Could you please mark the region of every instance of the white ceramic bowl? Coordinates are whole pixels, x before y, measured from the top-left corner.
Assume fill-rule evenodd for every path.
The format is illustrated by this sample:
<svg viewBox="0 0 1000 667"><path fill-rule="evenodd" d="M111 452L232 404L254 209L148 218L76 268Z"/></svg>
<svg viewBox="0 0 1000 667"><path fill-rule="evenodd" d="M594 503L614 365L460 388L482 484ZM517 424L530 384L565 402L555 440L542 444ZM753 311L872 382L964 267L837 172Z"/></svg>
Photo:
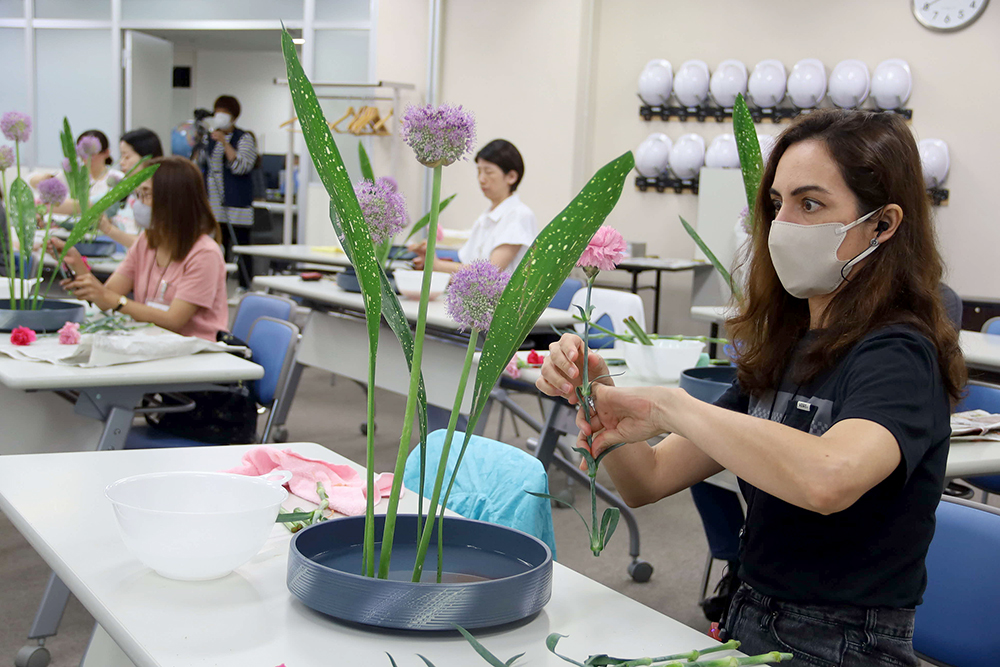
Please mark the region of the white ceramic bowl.
<svg viewBox="0 0 1000 667"><path fill-rule="evenodd" d="M880 62L875 69L871 84L871 95L880 109L891 110L900 108L908 101L912 88L912 77L907 61L899 59L890 59Z"/></svg>
<svg viewBox="0 0 1000 667"><path fill-rule="evenodd" d="M928 138L920 141L918 147L925 184L928 189L940 186L946 180L950 166L950 155L947 143L939 139Z"/></svg>
<svg viewBox="0 0 1000 667"><path fill-rule="evenodd" d="M734 136L731 134L722 134L713 139L705 154L705 166L712 168L739 168L740 164L737 146Z"/></svg>
<svg viewBox="0 0 1000 667"><path fill-rule="evenodd" d="M836 65L829 80L829 97L836 106L847 109L860 107L869 95L871 83L870 75L867 65L861 60L844 60Z"/></svg>
<svg viewBox="0 0 1000 667"><path fill-rule="evenodd" d="M757 63L748 81L748 94L753 103L762 108L771 108L777 106L785 96L786 88L786 72L782 62L774 59L768 59Z"/></svg>
<svg viewBox="0 0 1000 667"><path fill-rule="evenodd" d="M670 168L679 179L690 179L697 176L705 160L705 143L703 138L697 134L692 133L681 136L673 146L670 153Z"/></svg>
<svg viewBox="0 0 1000 667"><path fill-rule="evenodd" d="M181 580L208 580L224 576L256 555L272 531L281 504L288 496L282 485L291 478L291 472L275 471L263 478L224 473L202 472L168 472L144 474L121 479L107 487L105 494L112 503L122 539L130 552L144 564L166 578Z"/></svg>
<svg viewBox="0 0 1000 667"><path fill-rule="evenodd" d="M394 270L394 277L397 288L401 295L409 299L416 300L420 299L423 276L423 270ZM443 272L432 272L429 296L429 300L434 301L444 292L451 278L451 274Z"/></svg>
<svg viewBox="0 0 1000 667"><path fill-rule="evenodd" d="M682 64L673 82L674 94L680 104L686 107L695 107L705 102L708 96L710 84L710 71L706 62L699 60L688 60Z"/></svg>
<svg viewBox="0 0 1000 667"><path fill-rule="evenodd" d="M802 59L794 65L787 81L787 93L793 104L800 109L810 109L816 107L826 94L827 84L827 78L825 68L822 62L817 59Z"/></svg>
<svg viewBox="0 0 1000 667"><path fill-rule="evenodd" d="M741 61L731 59L721 62L713 73L710 80L710 93L713 100L720 106L729 108L734 105L737 95L747 93L748 74L746 66Z"/></svg>
<svg viewBox="0 0 1000 667"><path fill-rule="evenodd" d="M640 75L638 82L638 92L641 100L645 103L652 106L659 106L665 104L671 95L673 83L673 71L670 62L664 59L655 59L648 62Z"/></svg>
<svg viewBox="0 0 1000 667"><path fill-rule="evenodd" d="M642 142L635 152L635 161L636 169L640 175L647 177L654 178L659 176L666 172L669 166L669 159L672 143L669 137L662 133L653 133Z"/></svg>
<svg viewBox="0 0 1000 667"><path fill-rule="evenodd" d="M641 379L654 382L673 382L679 380L682 371L695 367L705 346L702 342L690 340L669 340L655 339L653 346L624 342L623 346L624 358L629 369Z"/></svg>

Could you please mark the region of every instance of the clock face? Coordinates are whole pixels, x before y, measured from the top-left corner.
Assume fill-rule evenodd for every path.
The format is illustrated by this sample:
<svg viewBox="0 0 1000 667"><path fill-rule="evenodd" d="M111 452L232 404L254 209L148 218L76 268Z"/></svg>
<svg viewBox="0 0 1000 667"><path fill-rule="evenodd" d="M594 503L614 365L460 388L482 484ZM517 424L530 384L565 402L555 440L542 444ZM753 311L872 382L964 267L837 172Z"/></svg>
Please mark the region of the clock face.
<svg viewBox="0 0 1000 667"><path fill-rule="evenodd" d="M943 31L953 31L966 27L977 19L985 10L988 0L912 0L912 10L917 20L924 26L932 30Z"/></svg>

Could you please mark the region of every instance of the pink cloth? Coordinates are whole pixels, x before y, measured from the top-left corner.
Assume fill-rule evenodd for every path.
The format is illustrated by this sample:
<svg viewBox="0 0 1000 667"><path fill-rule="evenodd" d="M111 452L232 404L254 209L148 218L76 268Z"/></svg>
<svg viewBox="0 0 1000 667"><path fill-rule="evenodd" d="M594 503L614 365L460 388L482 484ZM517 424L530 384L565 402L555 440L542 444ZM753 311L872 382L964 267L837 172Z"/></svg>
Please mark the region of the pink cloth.
<svg viewBox="0 0 1000 667"><path fill-rule="evenodd" d="M226 288L226 267L220 246L208 235L201 235L186 256L181 260L171 262L167 267L158 267L155 259L156 251L148 245L146 234L142 233L129 251L114 275L127 278L130 282L135 300L141 304L157 303L169 306L174 299L179 299L199 307L179 333L186 336L195 336L215 342L217 331L228 330L228 308Z"/></svg>
<svg viewBox="0 0 1000 667"><path fill-rule="evenodd" d="M336 512L350 516L365 514L366 505L366 485L363 476L351 467L303 457L290 450L278 450L269 446L259 446L244 454L241 465L225 472L253 476L262 475L277 469L287 470L293 474L288 486L291 493L315 504L321 503L315 486L321 481L329 499L329 507ZM375 502L388 495L392 485L393 475L389 473L376 474L375 487L377 495Z"/></svg>

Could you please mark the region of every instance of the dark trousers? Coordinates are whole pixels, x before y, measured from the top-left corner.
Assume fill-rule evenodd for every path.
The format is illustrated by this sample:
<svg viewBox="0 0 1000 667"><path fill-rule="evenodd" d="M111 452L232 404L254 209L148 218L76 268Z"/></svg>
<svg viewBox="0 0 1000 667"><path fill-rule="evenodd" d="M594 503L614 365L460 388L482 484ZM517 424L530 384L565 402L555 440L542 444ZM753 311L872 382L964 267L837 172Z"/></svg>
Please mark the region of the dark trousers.
<svg viewBox="0 0 1000 667"><path fill-rule="evenodd" d="M239 285L245 289L249 289L253 278L252 267L252 258L242 255L236 256L232 253L233 239L235 235L235 245L249 245L251 238L251 227L243 225L230 225L226 223L221 223L226 262L237 262L237 274L239 281Z"/></svg>
<svg viewBox="0 0 1000 667"><path fill-rule="evenodd" d="M741 643L739 650L751 656L773 651L794 653L794 664L821 667L916 667L920 664L912 648L914 609L866 608L844 605L811 605L779 601L761 593L743 583L732 601L723 631L724 639L738 639Z"/></svg>

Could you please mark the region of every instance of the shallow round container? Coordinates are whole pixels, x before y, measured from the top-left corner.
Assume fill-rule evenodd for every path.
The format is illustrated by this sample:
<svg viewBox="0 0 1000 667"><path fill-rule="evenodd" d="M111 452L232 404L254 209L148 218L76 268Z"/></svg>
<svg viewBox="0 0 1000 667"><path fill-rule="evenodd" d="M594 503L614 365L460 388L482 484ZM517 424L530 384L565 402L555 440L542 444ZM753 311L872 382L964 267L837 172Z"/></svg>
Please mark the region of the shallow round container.
<svg viewBox="0 0 1000 667"><path fill-rule="evenodd" d="M274 471L262 477L210 472L168 472L144 474L120 479L107 487L105 494L112 503L122 538L129 550L145 565L167 578L181 580L208 580L224 576L250 559L260 550L273 528L281 504L288 496L282 485L291 478L291 472Z"/></svg>
<svg viewBox="0 0 1000 667"><path fill-rule="evenodd" d="M9 332L20 326L28 327L37 333L50 333L58 331L66 322L81 322L85 319L86 307L82 303L49 299L43 301L37 310L12 310L10 299L0 299L0 332Z"/></svg>
<svg viewBox="0 0 1000 667"><path fill-rule="evenodd" d="M107 257L113 255L116 249L116 244L111 241L96 241L92 242L78 242L73 247L82 255L88 257Z"/></svg>
<svg viewBox="0 0 1000 667"><path fill-rule="evenodd" d="M291 593L311 608L340 620L385 628L428 631L454 629L454 623L467 629L491 627L522 620L539 612L552 596L552 553L539 539L511 528L457 517L446 517L444 524L444 572L443 583L436 583L436 522L425 562L423 582L410 582L416 550L416 515L398 515L389 580L361 576L364 517L345 517L317 524L298 532L291 541L286 582ZM376 537L383 533L384 515L375 518Z"/></svg>
<svg viewBox="0 0 1000 667"><path fill-rule="evenodd" d="M692 396L708 403L714 403L729 388L736 377L737 370L735 366L709 366L698 368L692 368L682 371L680 379L680 387Z"/></svg>
<svg viewBox="0 0 1000 667"><path fill-rule="evenodd" d="M624 357L628 368L640 378L651 382L676 382L684 369L695 367L705 346L703 342L692 340L680 340L658 339L651 345L623 342Z"/></svg>

